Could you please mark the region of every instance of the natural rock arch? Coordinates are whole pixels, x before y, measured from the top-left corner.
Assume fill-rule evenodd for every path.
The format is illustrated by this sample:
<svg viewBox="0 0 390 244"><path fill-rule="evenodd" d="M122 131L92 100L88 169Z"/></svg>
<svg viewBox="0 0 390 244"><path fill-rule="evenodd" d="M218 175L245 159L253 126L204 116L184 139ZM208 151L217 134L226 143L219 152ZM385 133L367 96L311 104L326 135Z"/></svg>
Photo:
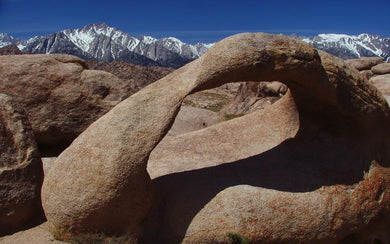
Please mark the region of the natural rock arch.
<svg viewBox="0 0 390 244"><path fill-rule="evenodd" d="M218 43L203 56L142 90L122 102L94 123L75 140L58 158L46 177L42 190L42 203L53 232L103 231L115 231L136 227L148 212L153 200L152 184L146 169L149 154L169 130L184 98L190 93L219 86L223 83L248 80L280 80L289 86L300 113L300 129L297 136L303 142L312 136L313 130L335 135L341 133L349 136L349 140L339 139L338 144L354 141L353 145L347 146L348 150L358 151L359 169L367 169L371 161L388 162L390 158L389 144L389 127L390 110L383 97L360 76L358 72L340 60L325 53L320 53L310 45L284 36L259 33L252 34L246 33L227 38ZM381 210L388 204L387 200L380 206ZM348 164L353 159L346 157Z"/></svg>

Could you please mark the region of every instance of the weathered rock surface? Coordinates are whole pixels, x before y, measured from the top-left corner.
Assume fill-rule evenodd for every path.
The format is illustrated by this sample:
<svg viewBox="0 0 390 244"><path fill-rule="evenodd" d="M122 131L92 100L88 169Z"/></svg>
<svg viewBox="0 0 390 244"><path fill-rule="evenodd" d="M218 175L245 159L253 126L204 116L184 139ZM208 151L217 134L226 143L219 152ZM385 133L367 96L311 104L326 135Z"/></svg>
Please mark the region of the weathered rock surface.
<svg viewBox="0 0 390 244"><path fill-rule="evenodd" d="M258 33L232 36L216 44L205 55L154 83L120 103L84 131L58 158L47 175L42 190L43 206L52 231L73 233L79 231L117 231L135 228L145 217L152 203L152 182L146 170L149 154L162 139L171 126L185 96L196 91L216 87L227 82L276 80L281 81L289 87L299 112L299 128L295 137L259 155L237 162L162 176L153 180L156 190L157 207L162 215L153 216L153 209L148 218L154 219L150 237L161 241L190 243L198 241L224 243L229 232L239 233L257 242L300 242L304 243L323 242L331 243L363 233L373 226L381 232L369 237L387 241L390 198L387 166L390 161L389 141L390 109L378 90L361 77L359 73L341 60L323 52L318 53L311 45L284 36ZM273 211L262 212L260 206L277 206L280 214L276 216ZM362 179L363 172L368 170L374 159L380 164L372 167L367 180ZM320 219L313 227L307 215ZM329 205L330 197L340 199L339 204ZM338 185L342 185L340 195L335 195ZM287 224L292 231L283 234ZM263 230L267 224L273 233ZM290 209L303 214L292 214ZM301 221L290 217L303 217ZM267 194L274 200L268 202ZM341 199L344 192L350 194ZM204 147L211 145L205 140ZM220 143L222 151L226 144ZM324 193L317 189L325 187ZM280 224L270 221L275 218ZM229 217L224 213L234 213Z"/></svg>
<svg viewBox="0 0 390 244"><path fill-rule="evenodd" d="M64 242L55 240L54 236L50 233L47 222L44 223L27 230L18 232L8 236L0 237L0 243L5 244L55 244L66 243Z"/></svg>
<svg viewBox="0 0 390 244"><path fill-rule="evenodd" d="M362 57L358 59L350 59L346 60L346 64L347 63L353 67L360 71L365 70L369 70L374 66L384 62L384 59L380 57Z"/></svg>
<svg viewBox="0 0 390 244"><path fill-rule="evenodd" d="M294 137L299 128L299 120L298 113L293 99L290 93L271 106L267 106L264 110L259 110L245 116L214 125L201 130L175 136L165 137L156 147L150 155L147 169L152 179L169 174L219 165L223 163L230 162L250 157L266 151L278 145L286 139Z"/></svg>
<svg viewBox="0 0 390 244"><path fill-rule="evenodd" d="M113 61L109 63L103 62L99 62L95 60L87 60L86 63L90 69L98 70L102 70L108 72L129 83L132 89L136 91L140 90L147 85L165 76L175 69L170 68L154 66L142 66L124 62L122 61Z"/></svg>
<svg viewBox="0 0 390 244"><path fill-rule="evenodd" d="M359 74L361 74L363 78L368 80L374 76L373 72L370 70L363 70L359 72L361 73Z"/></svg>
<svg viewBox="0 0 390 244"><path fill-rule="evenodd" d="M217 113L209 110L193 107L186 106L182 106L171 128L167 134L167 136L174 136L194 131L216 124L220 122L220 119Z"/></svg>
<svg viewBox="0 0 390 244"><path fill-rule="evenodd" d="M32 130L24 111L11 97L4 94L0 94L0 235L15 231L24 226L34 217L38 217L42 216L43 212L40 199L40 191L43 180L43 173L42 164Z"/></svg>
<svg viewBox="0 0 390 244"><path fill-rule="evenodd" d="M129 83L123 81L112 74L102 71L86 70L87 66L84 61L74 56L58 54L51 55L22 55L0 56L0 92L15 95L18 103L22 105L26 112L30 121L40 148L51 147L62 147L66 146L94 121L104 114L119 102L133 93Z"/></svg>
<svg viewBox="0 0 390 244"><path fill-rule="evenodd" d="M243 180L244 184L224 185L224 191L216 191L216 195L211 198L209 202L202 202L203 206L192 219L190 223L186 222L187 229L183 243L229 243L228 233L235 233L251 240L251 243L336 243L342 239L350 239L349 243L386 243L390 242L388 209L383 202L389 203L389 193L388 189L390 173L388 168L383 168L374 164L363 180L353 185L344 185L324 186L314 191L302 192L293 192L283 191L271 187L267 188L249 184L249 179ZM194 204L186 208L191 211ZM200 196L204 201L204 195ZM166 204L174 204L172 201ZM225 232L225 236L219 234ZM183 213L181 208L179 214ZM169 227L180 227L175 225Z"/></svg>
<svg viewBox="0 0 390 244"><path fill-rule="evenodd" d="M227 105L234 96L235 88L231 86L227 88L222 86L215 88L197 92L186 97L182 103L186 106L190 106L208 110L215 112L219 112L223 107Z"/></svg>
<svg viewBox="0 0 390 244"><path fill-rule="evenodd" d="M241 83L236 95L232 101L224 107L219 113L229 115L231 114L236 115L246 114L263 108L275 102L283 96L288 90L287 86L282 83L277 81L271 82L249 82Z"/></svg>
<svg viewBox="0 0 390 244"><path fill-rule="evenodd" d="M371 70L374 75L378 75L389 74L390 72L390 63L382 63L377 65L376 65L371 68Z"/></svg>
<svg viewBox="0 0 390 244"><path fill-rule="evenodd" d="M380 90L386 99L389 105L390 105L390 74L387 74L383 75L379 75L371 78L370 81L371 82Z"/></svg>

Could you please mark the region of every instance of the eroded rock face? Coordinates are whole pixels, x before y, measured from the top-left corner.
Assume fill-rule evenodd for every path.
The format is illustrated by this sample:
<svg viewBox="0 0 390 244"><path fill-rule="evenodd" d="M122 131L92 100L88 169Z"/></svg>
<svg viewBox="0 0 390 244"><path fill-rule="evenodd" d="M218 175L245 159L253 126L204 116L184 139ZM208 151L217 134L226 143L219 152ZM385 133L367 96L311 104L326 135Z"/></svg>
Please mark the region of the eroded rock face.
<svg viewBox="0 0 390 244"><path fill-rule="evenodd" d="M130 85L113 75L104 71L86 70L87 66L84 61L74 56L58 54L50 55L22 55L0 56L0 91L14 96L26 111L38 143L41 149L56 147L62 149L66 146L94 121L104 114L119 102L133 93Z"/></svg>
<svg viewBox="0 0 390 244"><path fill-rule="evenodd" d="M40 198L40 191L43 180L43 173L42 164L32 130L24 111L11 97L4 94L0 94L0 227L0 236L12 232L25 225L34 217L42 216L43 213Z"/></svg>
<svg viewBox="0 0 390 244"><path fill-rule="evenodd" d="M195 107L185 106L181 106L180 110L171 128L167 134L167 136L174 136L198 130L215 124L219 123L221 119L219 117L217 113L212 111Z"/></svg>
<svg viewBox="0 0 390 244"><path fill-rule="evenodd" d="M390 63L382 63L377 65L376 65L371 68L372 73L375 75L380 75L389 74L390 72Z"/></svg>
<svg viewBox="0 0 390 244"><path fill-rule="evenodd" d="M346 64L347 63L353 67L360 71L365 70L369 70L374 66L375 66L384 62L383 58L379 57L361 57L363 58L356 59L352 59L346 60Z"/></svg>
<svg viewBox="0 0 390 244"><path fill-rule="evenodd" d="M219 165L223 163L232 162L253 156L269 150L278 145L288 138L294 137L299 129L299 115L291 93L289 93L273 105L244 116L211 126L204 129L180 135L165 137L156 147L151 154L148 163L148 172L152 179L169 174ZM159 195L162 191L155 193Z"/></svg>
<svg viewBox="0 0 390 244"><path fill-rule="evenodd" d="M386 99L389 105L390 103L390 74L386 74L384 75L378 75L371 78L370 81L371 82L380 90Z"/></svg>
<svg viewBox="0 0 390 244"><path fill-rule="evenodd" d="M150 237L161 241L190 243L194 242L215 243L224 243L229 232L241 234L257 242L272 242L333 243L364 231L376 224L388 231L390 197L387 167L390 160L389 124L390 110L384 98L355 70L341 60L323 52L319 52L308 44L285 36L257 33L236 35L225 39L214 46L202 57L163 78L123 101L89 127L59 156L46 177L42 191L43 206L52 231L70 233L81 231L119 231L128 228L133 229L145 220L144 230ZM156 191L156 200L150 215L145 219L153 202L152 182L146 170L149 154L166 134L179 110L183 98L193 92L219 86L225 82L277 80L286 84L289 88L299 113L299 128L295 137L259 155L227 164L193 170L189 167L185 168L186 172L169 174L153 179ZM205 149L211 144L219 145L220 151L232 146L216 141L203 141ZM371 169L367 179L362 179L363 172L368 170L373 160L377 161ZM315 217L321 220L312 228L305 224ZM292 107L289 101L280 106L280 112ZM340 204L330 205L331 198L341 198ZM306 219L294 220L302 216L289 210L310 215ZM283 234L287 224L293 231ZM337 185L343 185L337 196ZM367 238L388 238L375 235ZM263 229L266 224L272 229ZM288 138L291 132L283 134ZM205 153L204 158L212 155Z"/></svg>
<svg viewBox="0 0 390 244"><path fill-rule="evenodd" d="M241 115L246 114L257 110L262 109L271 104L275 102L283 96L288 90L287 86L282 83L277 81L271 82L243 82L239 87L236 95L232 101L223 108L220 112L221 114L230 115L228 114Z"/></svg>

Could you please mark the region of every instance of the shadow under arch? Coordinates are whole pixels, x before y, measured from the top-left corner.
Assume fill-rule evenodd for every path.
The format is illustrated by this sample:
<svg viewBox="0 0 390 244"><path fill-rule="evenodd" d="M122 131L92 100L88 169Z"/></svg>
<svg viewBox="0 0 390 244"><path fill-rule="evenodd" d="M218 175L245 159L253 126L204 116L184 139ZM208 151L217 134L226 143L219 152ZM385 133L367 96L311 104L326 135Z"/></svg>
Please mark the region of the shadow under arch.
<svg viewBox="0 0 390 244"><path fill-rule="evenodd" d="M141 241L147 243L181 243L193 219L217 194L230 187L244 185L294 193L301 193L314 191L324 186L343 185L352 185L361 181L368 170L371 163L375 157L369 152L365 153L367 145L365 139L369 139L365 133L360 135L358 131L344 129L352 125L348 122L340 128L333 128L333 122L323 121L321 126L316 126L323 118L313 117L315 118L304 118L305 123L301 124L295 137L288 139L271 149L260 154L236 161L225 163L215 166L163 175L152 180L155 187L155 201L153 207L144 221L142 227L144 232ZM389 161L381 161L381 166L390 167Z"/></svg>

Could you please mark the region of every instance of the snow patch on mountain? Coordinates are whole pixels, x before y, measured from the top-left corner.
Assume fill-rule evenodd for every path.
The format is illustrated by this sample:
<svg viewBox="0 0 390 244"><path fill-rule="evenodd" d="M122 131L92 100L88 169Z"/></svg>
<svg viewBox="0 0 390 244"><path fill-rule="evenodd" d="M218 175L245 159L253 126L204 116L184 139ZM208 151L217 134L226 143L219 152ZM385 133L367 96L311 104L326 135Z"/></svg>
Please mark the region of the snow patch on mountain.
<svg viewBox="0 0 390 244"><path fill-rule="evenodd" d="M140 38L140 42L141 40L142 44L147 45L149 45L154 43L158 40L157 39L150 36L143 36Z"/></svg>

